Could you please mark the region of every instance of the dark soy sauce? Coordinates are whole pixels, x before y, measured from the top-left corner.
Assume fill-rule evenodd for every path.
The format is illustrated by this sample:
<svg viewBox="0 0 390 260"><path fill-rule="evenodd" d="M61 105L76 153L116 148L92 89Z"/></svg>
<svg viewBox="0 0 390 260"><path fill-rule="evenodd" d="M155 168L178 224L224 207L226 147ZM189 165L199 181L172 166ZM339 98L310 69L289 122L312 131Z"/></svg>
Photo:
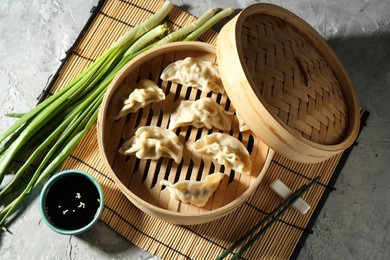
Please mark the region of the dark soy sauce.
<svg viewBox="0 0 390 260"><path fill-rule="evenodd" d="M100 205L99 192L93 183L86 177L82 175L71 175L65 176L52 185L47 194L45 209L50 220L54 226L67 230L76 230L86 226L93 220L98 211Z"/></svg>

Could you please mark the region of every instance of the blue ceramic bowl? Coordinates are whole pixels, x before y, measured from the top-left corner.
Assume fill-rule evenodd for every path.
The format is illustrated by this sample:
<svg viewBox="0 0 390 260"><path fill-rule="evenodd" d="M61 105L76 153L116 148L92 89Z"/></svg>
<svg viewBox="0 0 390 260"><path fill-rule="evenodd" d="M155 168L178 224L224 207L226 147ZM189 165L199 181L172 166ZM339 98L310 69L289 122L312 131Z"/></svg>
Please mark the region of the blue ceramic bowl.
<svg viewBox="0 0 390 260"><path fill-rule="evenodd" d="M91 228L99 219L102 213L104 204L102 189L97 180L90 175L82 171L74 170L67 170L56 174L50 178L43 188L40 195L39 206L41 215L45 223L53 230L58 233L66 235L76 235L84 232Z"/></svg>

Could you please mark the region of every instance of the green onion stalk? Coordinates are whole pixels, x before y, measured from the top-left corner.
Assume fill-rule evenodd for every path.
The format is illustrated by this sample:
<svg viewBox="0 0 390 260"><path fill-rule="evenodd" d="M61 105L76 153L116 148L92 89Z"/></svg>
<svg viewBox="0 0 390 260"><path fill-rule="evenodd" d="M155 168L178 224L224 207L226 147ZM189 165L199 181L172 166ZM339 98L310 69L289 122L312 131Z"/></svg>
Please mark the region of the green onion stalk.
<svg viewBox="0 0 390 260"><path fill-rule="evenodd" d="M235 9L231 7L229 8L227 8L219 12L208 20L198 28L195 30L184 39L183 41L193 41L198 39L203 33L209 29L218 22L224 18L228 17L229 16L234 13Z"/></svg>

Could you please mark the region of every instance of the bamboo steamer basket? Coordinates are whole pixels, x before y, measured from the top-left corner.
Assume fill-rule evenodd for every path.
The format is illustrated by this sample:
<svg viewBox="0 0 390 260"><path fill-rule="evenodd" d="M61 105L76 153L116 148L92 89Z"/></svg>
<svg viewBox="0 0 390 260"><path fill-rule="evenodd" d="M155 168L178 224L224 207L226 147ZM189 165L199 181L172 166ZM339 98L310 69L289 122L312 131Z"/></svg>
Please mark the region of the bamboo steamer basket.
<svg viewBox="0 0 390 260"><path fill-rule="evenodd" d="M245 9L226 24L220 32L217 43L217 54L220 73L227 93L238 112L254 134L263 140L266 144L279 153L295 161L306 163L316 163L327 159L341 152L353 144L358 134L360 121L358 100L352 83L342 64L332 50L318 33L309 25L297 16L283 8L270 4L255 4Z"/></svg>
<svg viewBox="0 0 390 260"><path fill-rule="evenodd" d="M240 174L213 161L208 157L193 153L190 147L197 139L213 132L219 132L219 129L196 128L191 126L182 127L175 131L183 145L183 159L180 164L176 164L172 159L162 158L158 161L148 160L140 160L133 156L123 156L118 153L118 149L124 141L132 137L138 127L147 125L168 128L170 114L174 112L181 100L194 100L204 97L211 97L228 111L235 112L234 108L226 94L205 93L194 88L188 88L171 82L161 81L160 76L164 68L173 62L188 57L192 57L216 63L216 47L208 43L194 42L180 42L163 45L152 49L138 56L127 64L118 74L112 82L106 93L99 112L98 121L98 142L103 161L113 180L126 197L137 207L150 215L171 223L183 225L193 225L213 221L231 212L244 202L255 190L261 181L273 157L274 153L261 139L256 137L249 131L241 133L239 129L239 124L235 115L231 116L232 129L226 133L238 138L246 147L251 154L252 168L250 174ZM118 120L114 120L109 116L112 98L114 93L125 84L134 82L146 78L157 83L165 93L166 97L165 101L153 103L138 111ZM225 175L218 188L204 207L198 207L187 203L183 203L171 198L168 189L160 187L159 180L166 179L174 183L180 180L202 180L214 172L221 172Z"/></svg>

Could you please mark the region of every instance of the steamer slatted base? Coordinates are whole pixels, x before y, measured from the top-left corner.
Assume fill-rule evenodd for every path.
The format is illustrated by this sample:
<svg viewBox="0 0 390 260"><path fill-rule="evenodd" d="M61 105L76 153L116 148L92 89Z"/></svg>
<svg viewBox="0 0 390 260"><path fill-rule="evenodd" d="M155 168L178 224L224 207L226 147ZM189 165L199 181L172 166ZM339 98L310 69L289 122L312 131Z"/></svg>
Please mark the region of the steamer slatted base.
<svg viewBox="0 0 390 260"><path fill-rule="evenodd" d="M120 234L139 247L164 259L213 259L241 235L280 203L281 199L270 190L269 185L275 178L279 178L293 190L303 184L308 182L317 175L321 176L320 182L313 186L303 198L313 207L306 215L301 215L293 210L289 210L281 219L266 232L244 256L247 259L287 259L291 257L296 248L301 237L305 237L309 231L308 226L315 210L322 198L332 187L328 186L342 155L342 153L324 162L313 164L306 164L293 162L277 154L273 159L259 186L253 195L235 211L219 220L205 224L190 226L181 226L168 223L150 216L135 207L120 190L113 180L104 166L99 153L96 128L93 128L83 140L77 149L70 157L64 165L64 169L81 169L96 177L104 190L105 200L105 206L101 219ZM108 0L100 2L93 11L93 15L53 79L48 89L49 94L58 90L84 69L88 65L125 31L150 15L162 5L162 1ZM195 18L177 8L170 16L171 26L177 28L191 22ZM199 40L216 44L216 32L210 31Z"/></svg>

